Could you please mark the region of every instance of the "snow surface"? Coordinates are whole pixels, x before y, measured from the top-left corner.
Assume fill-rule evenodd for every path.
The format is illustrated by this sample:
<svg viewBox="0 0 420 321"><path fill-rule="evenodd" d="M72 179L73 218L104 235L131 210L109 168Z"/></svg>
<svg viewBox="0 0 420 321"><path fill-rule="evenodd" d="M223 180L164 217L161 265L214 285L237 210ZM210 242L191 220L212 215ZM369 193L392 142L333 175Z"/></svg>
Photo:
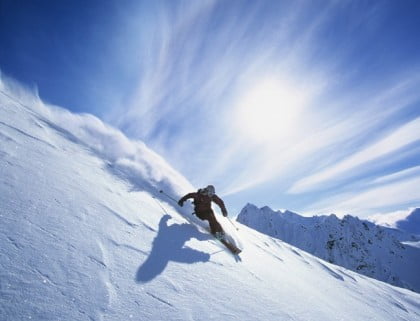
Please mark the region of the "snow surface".
<svg viewBox="0 0 420 321"><path fill-rule="evenodd" d="M289 211L274 211L268 207L258 208L254 205L248 203L238 216L237 220L242 223L263 233L280 239L299 248L327 261L388 283L420 292L420 250L417 245L419 237L396 230L385 228L349 215L341 219L334 215L324 216L304 217Z"/></svg>
<svg viewBox="0 0 420 321"><path fill-rule="evenodd" d="M120 133L88 115L75 115L63 110L44 105L40 100L13 84L2 81L0 85L0 216L0 317L2 321L29 320L307 320L420 320L420 295L352 272L319 259L279 240L266 236L238 223L240 231L229 230L245 251L236 259L221 244L214 240L196 220L190 220L188 206L181 212L157 190L163 189L176 197L193 187L162 159L140 142L131 142ZM220 216L223 226L228 229L230 224Z"/></svg>

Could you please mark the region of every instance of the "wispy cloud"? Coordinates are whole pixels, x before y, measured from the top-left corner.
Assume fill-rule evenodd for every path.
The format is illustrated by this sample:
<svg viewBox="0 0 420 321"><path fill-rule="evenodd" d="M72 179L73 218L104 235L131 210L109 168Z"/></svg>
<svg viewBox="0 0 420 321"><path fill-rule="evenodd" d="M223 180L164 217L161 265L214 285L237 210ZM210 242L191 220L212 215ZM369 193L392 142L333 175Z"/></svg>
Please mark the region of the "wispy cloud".
<svg viewBox="0 0 420 321"><path fill-rule="evenodd" d="M322 171L308 177L301 179L292 186L289 192L294 193L301 193L315 188L326 181L337 178L341 174L363 164L378 158L389 153L416 141L420 139L420 118L416 118L402 126L376 142L359 151L337 164L331 166Z"/></svg>
<svg viewBox="0 0 420 321"><path fill-rule="evenodd" d="M373 180L371 184L376 185L381 184L385 184L395 182L402 180L408 179L415 176L420 176L420 166L415 166L410 168L406 169L387 175L379 177Z"/></svg>
<svg viewBox="0 0 420 321"><path fill-rule="evenodd" d="M243 96L250 87L258 86L263 77L272 74L280 74L287 77L299 73L299 65L297 57L303 54L302 42L292 39L292 33L298 32L298 22L294 21L295 15L303 15L308 10L302 3L277 5L271 5L277 14L271 13L265 4L255 4L245 7L237 5L227 5L217 1L208 1L190 6L170 8L159 6L155 8L156 21L146 20L151 24L145 27L152 36L145 36L141 45L149 50L151 54L145 54L146 59L137 66L142 71L136 90L127 107L122 110L118 108L112 116L107 118L131 135L138 136L149 142L191 177L195 175L204 166L207 174L205 179L209 179L234 166L231 161L249 153L238 131L232 130L231 125L237 115L231 112L239 96ZM319 17L315 19L308 19L308 29L304 37L309 39L324 19ZM185 154L194 152L193 164L185 166ZM288 41L299 44L285 50L282 44ZM219 162L210 161L211 155L217 155ZM280 64L278 52L283 52ZM312 75L307 82L316 78Z"/></svg>
<svg viewBox="0 0 420 321"><path fill-rule="evenodd" d="M269 191L272 200L279 195L282 201L292 200L301 207L312 206L320 198L341 203L343 192L349 200L364 190L359 188L366 174L371 179L365 188L377 188L379 184L404 183L414 172L390 174L419 164L414 161L402 163L418 152L406 150L419 141L420 112L416 106L420 100L419 64L392 58L405 50L395 45L395 39L387 28L393 4L369 4L346 1L328 1L314 3L306 1L262 1L246 2L206 0L197 2L185 1L153 1L111 6L116 10L107 29L107 52L98 55L92 78L88 74L90 92L99 97L96 110L100 109L105 120L120 129L131 138L139 138L160 154L195 185L215 184L222 195L234 197L243 192L255 191L255 199L264 198L258 191ZM115 78L109 77L115 70Z"/></svg>
<svg viewBox="0 0 420 321"><path fill-rule="evenodd" d="M376 82L369 82L363 69L371 62L360 52L365 51L363 43L380 32L384 9L380 6L364 6L358 10L345 3L327 2L320 8L303 1L288 3L255 3L247 6L217 1L204 1L190 6L182 5L155 4L143 12L138 45L142 60L133 65L140 71L137 84L128 104L122 109L118 108L109 119L131 136L142 138L167 159L196 185L215 183L223 195L232 195L262 184L271 184L282 193L289 192L292 197L333 186L367 169L373 161L418 140L419 118L405 114L412 104L420 99L418 88L420 81L415 69L394 71L393 76ZM343 13L354 14L353 24L342 24ZM329 42L324 39L337 27L341 36ZM364 39L361 44L349 41L354 34Z"/></svg>
<svg viewBox="0 0 420 321"><path fill-rule="evenodd" d="M317 102L305 104L297 124L293 125L298 132L292 135L292 131L288 132L287 142L266 140L270 143L263 145L251 156L254 162L243 174L236 177L228 193L234 193L268 180L283 179L290 180L292 187L288 188L289 193L295 194L314 190L328 186L341 183L342 179L354 174L353 170L357 168L361 170L363 166L371 161L416 141L420 138L420 118L410 120L404 124L400 114L409 106L420 98L415 89L419 82L417 77L412 77L409 82L403 79L395 79L395 84L371 92L373 98L366 100L363 94L359 98L347 96L349 102L343 102L341 97L335 97L327 103L318 100L329 87L329 82L309 98ZM336 105L333 109L326 113L318 106L325 104ZM326 80L333 83L333 77ZM355 110L350 114L348 110ZM305 173L310 173L305 178Z"/></svg>
<svg viewBox="0 0 420 321"><path fill-rule="evenodd" d="M420 195L418 192L418 187L420 183L420 176L418 175L407 179L362 191L357 193L353 191L349 193L341 194L311 205L312 212L323 213L335 213L339 215L352 214L362 216L371 215L380 212L385 212L387 208L392 207L406 208L420 202Z"/></svg>

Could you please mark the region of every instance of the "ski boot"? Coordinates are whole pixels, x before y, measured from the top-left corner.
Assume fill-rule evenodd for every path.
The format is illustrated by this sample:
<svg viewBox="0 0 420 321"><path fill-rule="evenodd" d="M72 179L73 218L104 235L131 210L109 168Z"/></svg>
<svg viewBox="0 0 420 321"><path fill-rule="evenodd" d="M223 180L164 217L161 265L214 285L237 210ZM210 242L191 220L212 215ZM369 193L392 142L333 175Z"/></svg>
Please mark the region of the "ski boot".
<svg viewBox="0 0 420 321"><path fill-rule="evenodd" d="M220 241L225 240L225 232L221 231L219 232L215 232L214 236Z"/></svg>

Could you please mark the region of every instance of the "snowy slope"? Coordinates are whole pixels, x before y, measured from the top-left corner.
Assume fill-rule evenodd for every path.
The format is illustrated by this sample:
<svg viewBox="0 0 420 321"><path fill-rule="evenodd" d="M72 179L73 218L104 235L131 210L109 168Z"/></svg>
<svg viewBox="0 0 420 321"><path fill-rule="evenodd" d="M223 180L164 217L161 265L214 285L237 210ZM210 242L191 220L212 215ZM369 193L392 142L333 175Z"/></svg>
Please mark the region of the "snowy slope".
<svg viewBox="0 0 420 321"><path fill-rule="evenodd" d="M240 239L245 250L238 261L200 227L186 222L188 210L181 214L154 189L161 188L177 196L192 187L165 162L142 144L130 142L123 135L90 116L76 115L46 106L25 92L19 92L2 83L0 87L0 203L1 216L0 235L0 317L2 321L29 320L306 320L420 320L420 295L365 277L323 261L289 245L240 225L236 238ZM229 226L220 218L225 227Z"/></svg>
<svg viewBox="0 0 420 321"><path fill-rule="evenodd" d="M416 236L407 234L379 226L367 221L363 221L355 217L348 215L341 219L334 215L324 216L304 217L289 211L273 211L268 207L258 208L254 205L248 203L237 217L238 221L263 233L280 239L329 262L336 264L373 278L416 291L420 293L420 249L412 246L407 242L400 242L408 240L417 241Z"/></svg>

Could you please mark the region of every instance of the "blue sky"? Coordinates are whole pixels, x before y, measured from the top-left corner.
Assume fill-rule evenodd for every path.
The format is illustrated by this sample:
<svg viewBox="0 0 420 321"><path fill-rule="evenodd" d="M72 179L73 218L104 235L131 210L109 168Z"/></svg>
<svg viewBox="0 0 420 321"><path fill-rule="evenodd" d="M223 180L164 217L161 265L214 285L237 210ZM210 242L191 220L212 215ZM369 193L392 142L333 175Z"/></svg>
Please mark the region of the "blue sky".
<svg viewBox="0 0 420 321"><path fill-rule="evenodd" d="M165 1L24 1L0 0L0 71L36 89L42 99L73 111L91 113L118 128L131 138L140 139L163 156L196 186L214 184L234 215L247 202L279 209L286 208L303 214L332 213L365 216L402 210L420 205L420 42L420 1Z"/></svg>

